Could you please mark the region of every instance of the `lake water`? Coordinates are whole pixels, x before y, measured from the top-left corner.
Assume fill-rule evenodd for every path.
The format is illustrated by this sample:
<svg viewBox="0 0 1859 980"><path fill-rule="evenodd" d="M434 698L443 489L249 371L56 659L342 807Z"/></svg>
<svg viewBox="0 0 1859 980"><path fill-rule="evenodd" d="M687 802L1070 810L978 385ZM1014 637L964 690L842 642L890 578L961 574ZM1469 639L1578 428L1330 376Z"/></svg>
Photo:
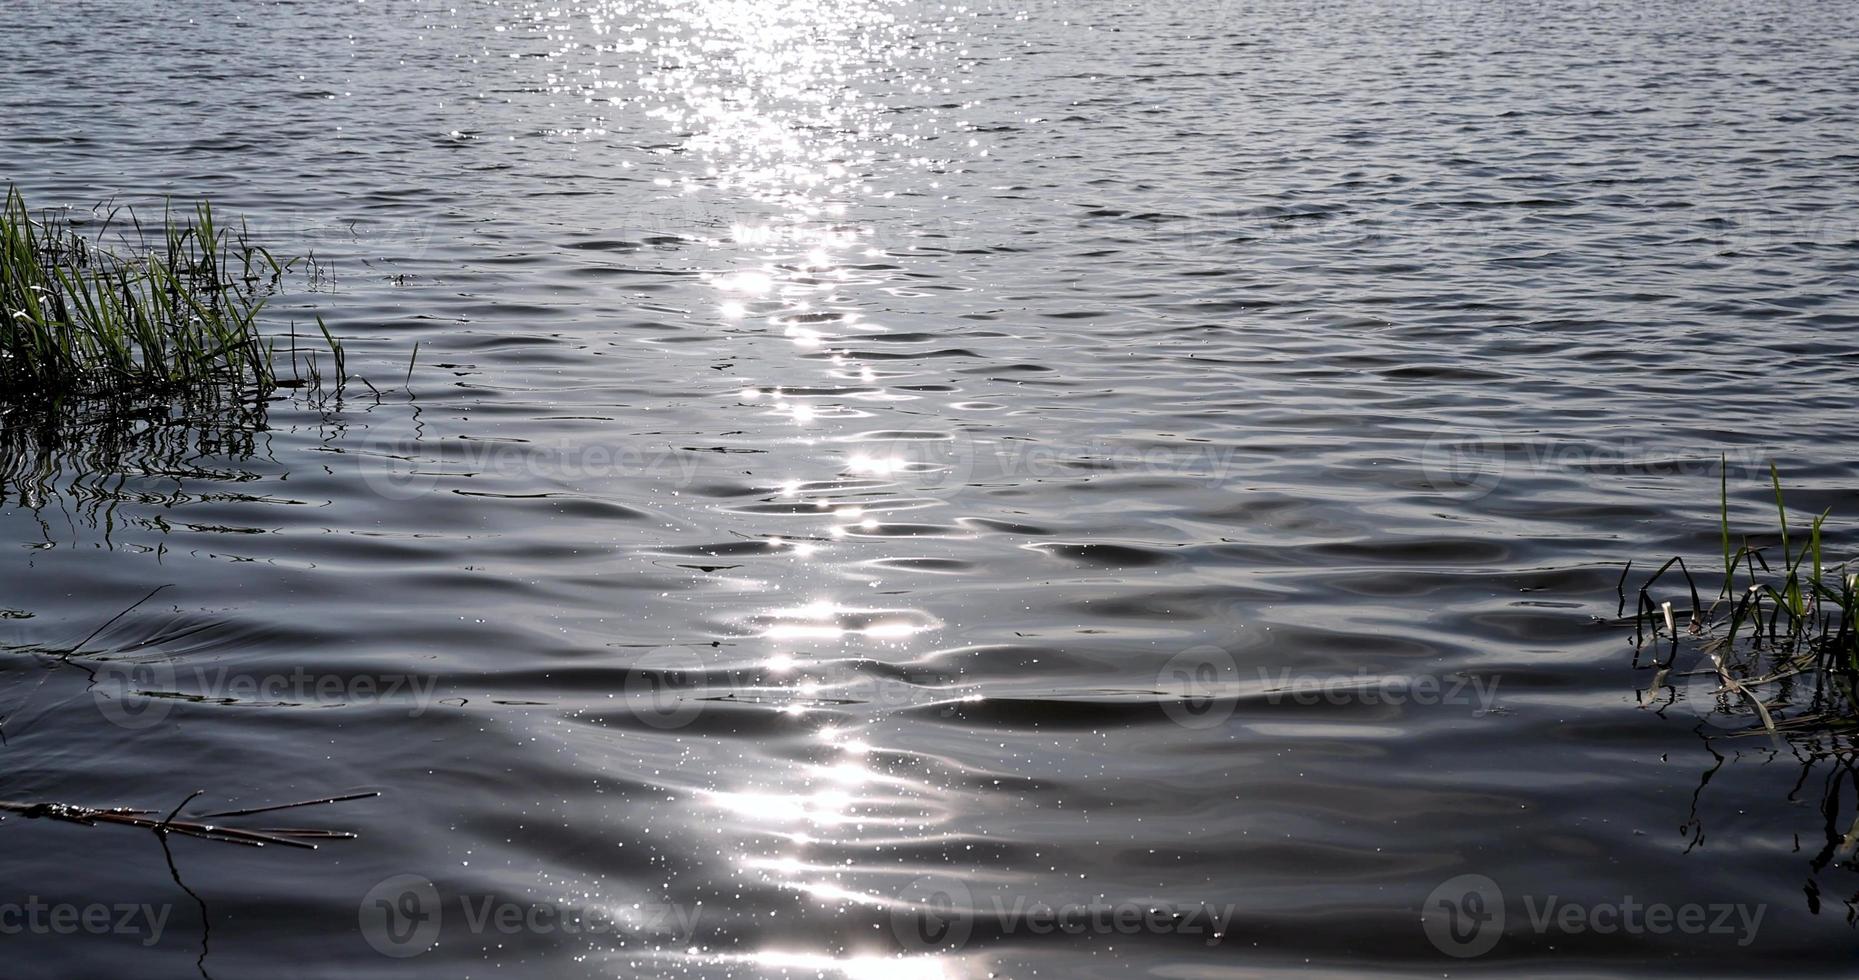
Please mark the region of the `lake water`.
<svg viewBox="0 0 1859 980"><path fill-rule="evenodd" d="M300 852L7 816L0 829L7 976L835 977L868 978L1852 973L1854 785L1842 770L1727 733L1704 683L1652 691L1615 616L1622 562L1716 555L1720 453L1738 523L1762 527L1768 460L1839 545L1859 512L1859 279L1859 50L1847 5L1810 3L1108 2L673 0L8 4L0 12L0 173L39 206L210 199L281 255L311 254L270 307L273 331L328 321L357 376L339 399L283 390L259 418L7 419L0 511L2 799L135 807L200 814L361 791L382 795L270 818L360 834ZM126 906L103 928L31 918L34 906Z"/></svg>

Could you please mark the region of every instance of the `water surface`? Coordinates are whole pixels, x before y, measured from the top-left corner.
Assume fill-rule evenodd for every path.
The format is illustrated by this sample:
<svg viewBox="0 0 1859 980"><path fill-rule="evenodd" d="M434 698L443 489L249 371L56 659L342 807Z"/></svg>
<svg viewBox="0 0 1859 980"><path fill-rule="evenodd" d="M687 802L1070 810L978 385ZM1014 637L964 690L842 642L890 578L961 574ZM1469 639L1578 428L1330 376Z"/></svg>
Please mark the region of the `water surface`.
<svg viewBox="0 0 1859 980"><path fill-rule="evenodd" d="M681 0L307 3L9 4L0 14L0 173L41 205L210 198L281 252L318 258L272 306L275 328L322 313L362 377L337 401L284 391L255 419L145 417L33 427L9 418L0 516L5 798L170 809L198 788L197 813L372 789L383 795L295 818L358 831L358 841L284 853L11 817L0 828L6 899L167 907L163 934L9 935L19 975L1036 977L1850 972L1853 867L1814 858L1852 823L1852 792L1759 741L1711 741L1707 690L1651 691L1613 614L1621 561L1715 554L1719 453L1728 453L1735 516L1755 527L1773 457L1805 509L1859 515L1854 418L1859 57L1841 4L1081 3ZM1527 912L1547 901L1762 906L1755 933L1536 929ZM1488 953L1448 958L1420 920L1435 888L1470 873L1500 885L1510 915ZM1040 930L987 909L1162 908L1181 928ZM437 942L388 930L374 900L417 895L443 910ZM483 903L605 923L471 927Z"/></svg>

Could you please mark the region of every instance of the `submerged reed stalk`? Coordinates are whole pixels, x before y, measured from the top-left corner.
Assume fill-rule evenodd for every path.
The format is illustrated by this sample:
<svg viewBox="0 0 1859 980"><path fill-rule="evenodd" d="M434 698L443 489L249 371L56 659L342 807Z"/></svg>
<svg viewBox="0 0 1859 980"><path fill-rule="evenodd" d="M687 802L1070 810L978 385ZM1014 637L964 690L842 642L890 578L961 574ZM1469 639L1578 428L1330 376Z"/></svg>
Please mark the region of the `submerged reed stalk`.
<svg viewBox="0 0 1859 980"><path fill-rule="evenodd" d="M200 201L187 216L165 211L160 228L146 230L137 221L128 254L117 254L100 241L109 221L95 238L83 234L59 211L33 215L17 188L9 187L0 217L0 400L153 395L215 391L261 394L275 386L274 347L259 333L258 317L268 295L288 268L267 250L218 225L210 203Z"/></svg>

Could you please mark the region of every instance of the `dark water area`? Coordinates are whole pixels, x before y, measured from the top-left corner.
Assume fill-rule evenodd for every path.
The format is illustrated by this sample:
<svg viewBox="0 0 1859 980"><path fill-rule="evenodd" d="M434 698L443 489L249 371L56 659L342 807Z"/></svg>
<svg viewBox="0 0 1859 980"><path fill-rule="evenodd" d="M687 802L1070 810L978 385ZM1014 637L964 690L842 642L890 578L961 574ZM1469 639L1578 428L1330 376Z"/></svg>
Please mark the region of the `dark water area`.
<svg viewBox="0 0 1859 980"><path fill-rule="evenodd" d="M381 794L273 819L358 833L311 851L262 849L8 814L0 822L0 976L1098 978L1406 975L1851 975L1858 953L1853 784L1760 738L1732 738L1704 683L1652 689L1615 614L1622 563L1717 555L1720 454L1736 523L1761 527L1769 460L1844 557L1858 516L1859 54L1850 5L1833 3L952 3L840 0L5 4L0 10L0 174L41 206L209 199L282 255L314 255L269 307L272 332L328 321L359 377L338 400L283 390L252 419L177 412L8 423L0 444L0 800L65 802L207 813L361 791ZM34 927L29 905L113 908L109 926Z"/></svg>

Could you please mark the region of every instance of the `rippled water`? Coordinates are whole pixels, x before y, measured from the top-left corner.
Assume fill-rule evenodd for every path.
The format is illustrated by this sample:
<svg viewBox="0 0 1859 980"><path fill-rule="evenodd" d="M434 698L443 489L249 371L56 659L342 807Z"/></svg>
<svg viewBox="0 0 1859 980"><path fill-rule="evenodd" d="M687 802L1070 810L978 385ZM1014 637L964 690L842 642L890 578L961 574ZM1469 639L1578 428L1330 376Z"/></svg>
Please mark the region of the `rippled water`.
<svg viewBox="0 0 1859 980"><path fill-rule="evenodd" d="M0 11L0 174L42 205L210 198L280 252L318 258L272 308L275 329L323 314L361 377L338 403L287 391L256 419L144 417L7 425L0 517L5 799L138 807L199 813L378 789L291 819L360 833L312 852L262 850L12 816L0 823L6 902L148 904L164 927L9 934L7 975L1171 977L1527 971L1538 974L1850 972L1857 875L1825 855L1852 824L1854 789L1758 740L1711 740L1707 690L1650 691L1613 616L1622 561L1717 553L1718 454L1727 453L1735 516L1755 526L1773 457L1802 509L1859 515L1853 420L1859 256L1859 52L1844 4L1106 3L669 0L9 5ZM1422 908L1485 875L1508 914L1481 955ZM1736 906L1760 927L1603 929L1587 912L1634 904ZM1137 928L1051 929L1040 909L1160 910ZM1573 925L1533 922L1552 903L1585 910Z"/></svg>

